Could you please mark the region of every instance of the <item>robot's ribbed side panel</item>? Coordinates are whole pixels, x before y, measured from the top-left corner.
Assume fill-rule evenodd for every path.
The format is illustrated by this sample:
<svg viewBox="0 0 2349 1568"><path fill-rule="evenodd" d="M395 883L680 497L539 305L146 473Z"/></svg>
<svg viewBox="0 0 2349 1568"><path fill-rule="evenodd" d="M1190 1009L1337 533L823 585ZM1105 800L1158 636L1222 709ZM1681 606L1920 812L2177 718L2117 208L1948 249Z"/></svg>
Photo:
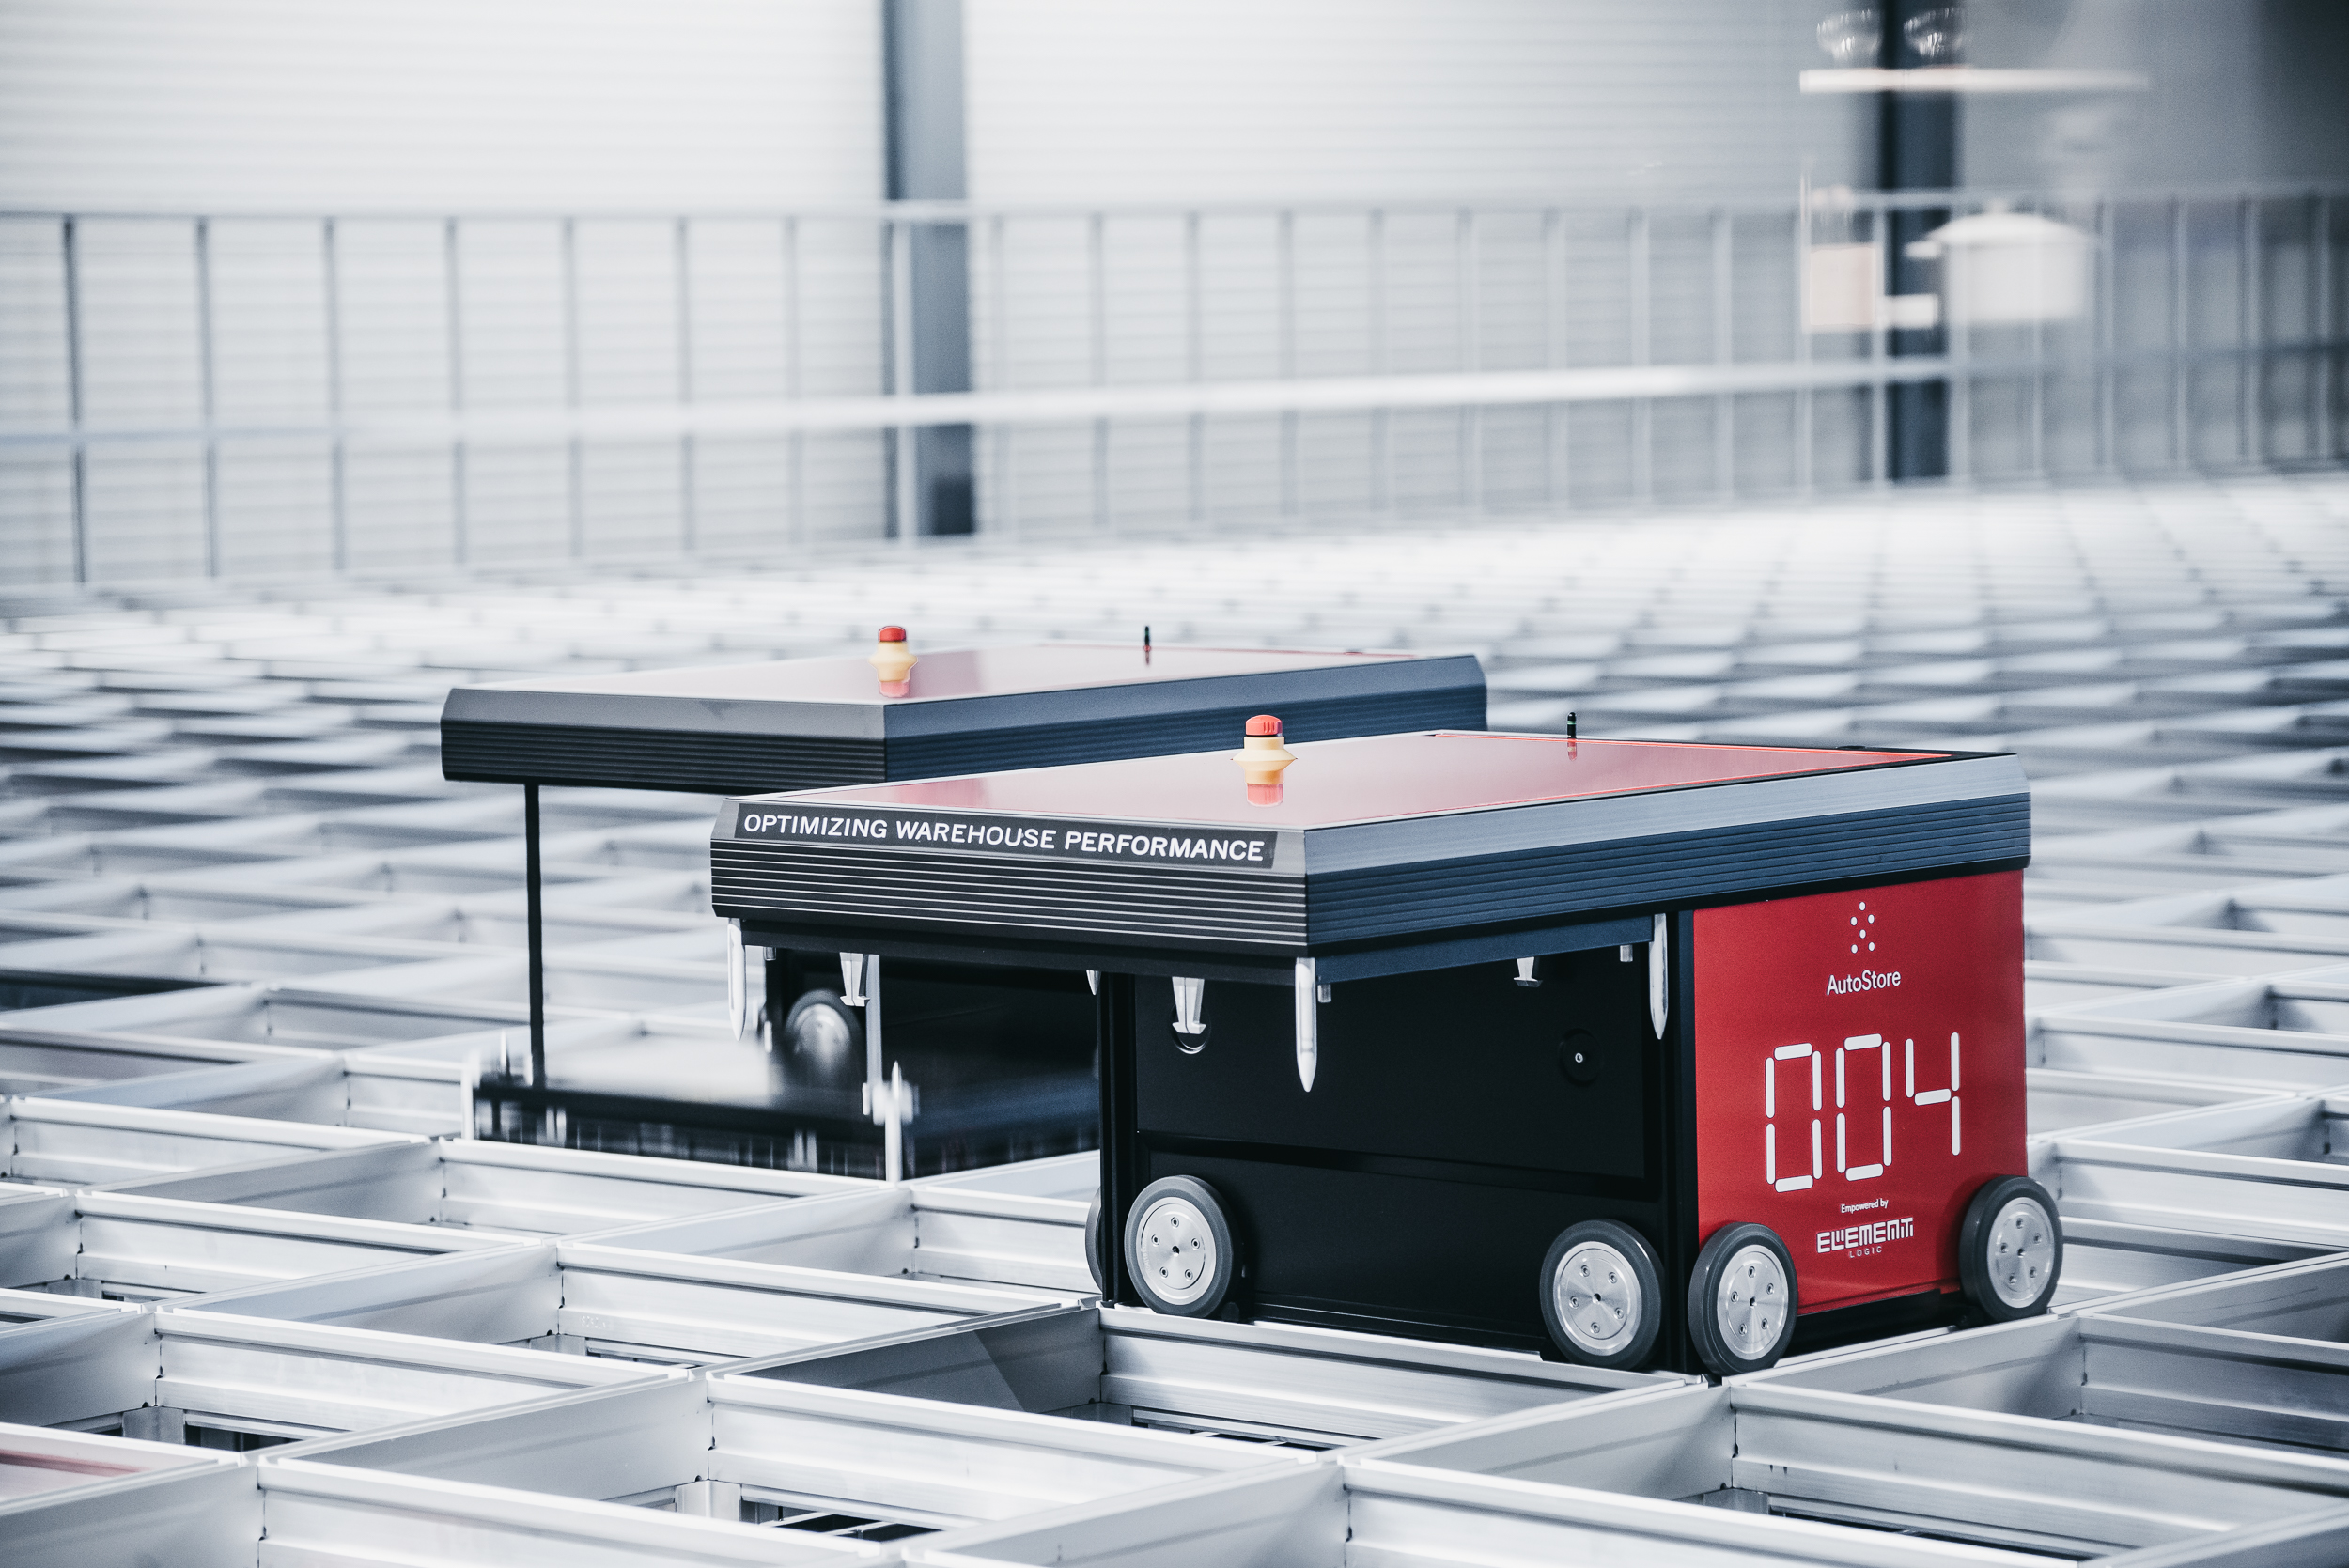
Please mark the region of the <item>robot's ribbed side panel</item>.
<svg viewBox="0 0 2349 1568"><path fill-rule="evenodd" d="M890 778L917 778L1226 749L1246 720L1263 703L1179 714L1143 714L1135 717L890 737L887 750ZM1310 740L1428 729L1482 729L1486 718L1482 685L1279 704L1286 733L1292 739Z"/></svg>
<svg viewBox="0 0 2349 1568"><path fill-rule="evenodd" d="M835 847L801 843L718 840L711 847L712 900L722 918L781 914L832 920L905 922L921 929L990 930L1034 939L1075 935L1258 948L1302 949L1306 939L1305 893L1301 879L1272 874L1196 871L1172 867Z"/></svg>
<svg viewBox="0 0 2349 1568"><path fill-rule="evenodd" d="M1856 879L1885 879L1956 869L2019 865L2030 854L2030 801L2026 795L1788 820L1730 825L1697 832L1625 839L1436 862L1313 873L1308 895L1313 940L1319 945L1601 910L1715 902L1777 889Z"/></svg>
<svg viewBox="0 0 2349 1568"><path fill-rule="evenodd" d="M697 792L760 792L880 782L886 777L883 744L877 740L805 736L665 731L444 719L441 726L443 774L452 780L661 789Z"/></svg>

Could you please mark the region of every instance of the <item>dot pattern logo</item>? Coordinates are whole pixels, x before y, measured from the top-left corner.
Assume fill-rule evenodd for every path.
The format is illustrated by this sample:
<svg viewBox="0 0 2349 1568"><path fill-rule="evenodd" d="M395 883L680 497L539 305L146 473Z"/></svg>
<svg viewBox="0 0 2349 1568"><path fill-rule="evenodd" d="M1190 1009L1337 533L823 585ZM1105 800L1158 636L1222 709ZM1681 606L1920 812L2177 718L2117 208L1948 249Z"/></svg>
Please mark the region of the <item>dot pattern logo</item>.
<svg viewBox="0 0 2349 1568"><path fill-rule="evenodd" d="M1874 953L1876 949L1876 914L1869 911L1867 901L1858 902L1856 911L1849 916L1849 952L1856 956L1863 953Z"/></svg>

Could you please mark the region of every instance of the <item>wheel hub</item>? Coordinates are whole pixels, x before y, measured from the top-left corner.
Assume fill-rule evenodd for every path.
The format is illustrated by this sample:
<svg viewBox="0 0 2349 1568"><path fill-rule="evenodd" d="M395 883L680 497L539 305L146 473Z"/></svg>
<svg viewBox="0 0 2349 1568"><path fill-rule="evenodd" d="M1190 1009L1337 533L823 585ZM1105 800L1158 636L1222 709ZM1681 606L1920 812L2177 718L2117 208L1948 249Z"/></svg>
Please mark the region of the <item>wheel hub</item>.
<svg viewBox="0 0 2349 1568"><path fill-rule="evenodd" d="M2000 1207L1990 1229L1984 1264L1991 1289L2006 1306L2019 1310L2029 1307L2039 1298L2055 1263L2055 1228L2042 1204L2030 1196L2016 1196Z"/></svg>
<svg viewBox="0 0 2349 1568"><path fill-rule="evenodd" d="M1617 1248L1592 1240L1572 1248L1561 1261L1551 1285L1557 1318L1574 1347L1598 1358L1615 1354L1630 1342L1640 1324L1643 1305L1639 1279L1627 1258Z"/></svg>
<svg viewBox="0 0 2349 1568"><path fill-rule="evenodd" d="M805 1008L791 1024L790 1044L797 1052L826 1067L832 1066L845 1059L852 1044L849 1028L839 1013L827 1005Z"/></svg>
<svg viewBox="0 0 2349 1568"><path fill-rule="evenodd" d="M1777 1343L1782 1331L1790 1302L1785 1271L1776 1252L1759 1244L1746 1246L1734 1254L1720 1276L1716 1296L1716 1318L1722 1339L1741 1360L1760 1360Z"/></svg>
<svg viewBox="0 0 2349 1568"><path fill-rule="evenodd" d="M1139 1226L1135 1250L1141 1274L1155 1295L1173 1306L1185 1306L1204 1296L1216 1272L1216 1251L1212 1230L1201 1209L1187 1199L1172 1195L1159 1198L1145 1211Z"/></svg>

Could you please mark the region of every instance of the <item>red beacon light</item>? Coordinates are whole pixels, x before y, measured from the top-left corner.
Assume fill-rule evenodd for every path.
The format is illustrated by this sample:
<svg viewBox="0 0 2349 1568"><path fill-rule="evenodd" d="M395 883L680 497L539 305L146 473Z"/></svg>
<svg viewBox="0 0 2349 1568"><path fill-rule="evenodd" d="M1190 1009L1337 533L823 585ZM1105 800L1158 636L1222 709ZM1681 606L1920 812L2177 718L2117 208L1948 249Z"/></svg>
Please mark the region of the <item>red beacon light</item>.
<svg viewBox="0 0 2349 1568"><path fill-rule="evenodd" d="M919 660L910 652L906 629L900 626L889 625L879 628L875 650L867 660L878 672L880 693L887 696L904 696L910 693L910 674Z"/></svg>
<svg viewBox="0 0 2349 1568"><path fill-rule="evenodd" d="M1250 718L1245 723L1243 748L1232 757L1242 768L1251 804L1267 806L1280 803L1283 795L1283 771L1298 759L1283 744L1282 721L1275 715L1262 714Z"/></svg>

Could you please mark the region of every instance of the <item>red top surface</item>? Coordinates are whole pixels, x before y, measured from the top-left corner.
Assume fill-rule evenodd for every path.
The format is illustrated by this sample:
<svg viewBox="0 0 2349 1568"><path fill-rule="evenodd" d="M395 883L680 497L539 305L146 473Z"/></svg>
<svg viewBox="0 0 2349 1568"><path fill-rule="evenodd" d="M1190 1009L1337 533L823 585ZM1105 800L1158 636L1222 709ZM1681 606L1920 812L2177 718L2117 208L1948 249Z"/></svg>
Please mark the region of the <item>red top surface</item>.
<svg viewBox="0 0 2349 1568"><path fill-rule="evenodd" d="M1251 737L1280 736L1283 732L1282 721L1278 717L1270 715L1256 715L1248 720L1244 727L1244 735Z"/></svg>
<svg viewBox="0 0 2349 1568"><path fill-rule="evenodd" d="M909 676L906 696L885 696L869 660L863 657L803 660L556 677L502 684L531 690L705 700L863 703L957 699L1361 665L1412 658L1409 654L1160 647L1147 657L1138 644L1054 644L928 652L908 645L919 661Z"/></svg>
<svg viewBox="0 0 2349 1568"><path fill-rule="evenodd" d="M893 625L880 627L878 635L878 642L906 642L907 634L903 628Z"/></svg>
<svg viewBox="0 0 2349 1568"><path fill-rule="evenodd" d="M982 775L807 791L800 798L871 805L1268 827L1308 828L1914 762L1940 754L1589 739L1455 732L1422 732L1291 745L1299 759L1283 773L1277 803L1252 804L1234 751L1073 765Z"/></svg>

